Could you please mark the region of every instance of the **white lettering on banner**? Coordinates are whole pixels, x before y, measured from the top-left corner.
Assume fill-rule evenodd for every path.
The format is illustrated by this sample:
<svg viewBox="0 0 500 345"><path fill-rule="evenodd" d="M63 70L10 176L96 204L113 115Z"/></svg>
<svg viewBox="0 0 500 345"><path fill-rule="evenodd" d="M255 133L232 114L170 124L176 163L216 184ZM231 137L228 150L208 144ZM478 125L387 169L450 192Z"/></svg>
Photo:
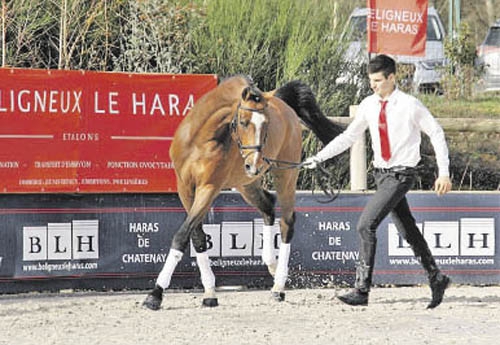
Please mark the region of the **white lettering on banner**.
<svg viewBox="0 0 500 345"><path fill-rule="evenodd" d="M1 268L3 260L3 257L0 256L0 268Z"/></svg>
<svg viewBox="0 0 500 345"><path fill-rule="evenodd" d="M133 161L107 161L107 168L114 169L173 169L173 162L167 162L159 161L161 162L147 161L143 161L139 162Z"/></svg>
<svg viewBox="0 0 500 345"><path fill-rule="evenodd" d="M84 132L76 133L67 133L67 132L62 134L62 140L65 141L99 141L99 133L82 133Z"/></svg>
<svg viewBox="0 0 500 345"><path fill-rule="evenodd" d="M10 90L4 94L2 89L0 89L0 112L8 112L12 113L16 112L25 113L60 113L65 114L69 113L74 114L81 114L81 103L82 91L68 90L20 90L17 92L14 90Z"/></svg>
<svg viewBox="0 0 500 345"><path fill-rule="evenodd" d="M125 263L164 263L166 260L168 254L166 253L157 254L147 253L137 253L135 254L123 254L122 257L122 262Z"/></svg>
<svg viewBox="0 0 500 345"><path fill-rule="evenodd" d="M155 222L129 222L127 232L136 236L137 249L138 248L142 249L146 248L150 248L151 243L151 239L148 235L159 232L160 228L159 223ZM127 253L122 255L122 262L126 264L143 263L160 263L165 262L167 257L167 253L162 253L158 254L152 253Z"/></svg>
<svg viewBox="0 0 500 345"><path fill-rule="evenodd" d="M414 12L406 10L377 9L371 7L369 14L371 20L383 21L384 20L389 21L393 21L415 23L423 23L423 14L418 12Z"/></svg>
<svg viewBox="0 0 500 345"><path fill-rule="evenodd" d="M118 102L115 97L119 96L119 92L109 92L108 95L107 103L103 102L108 105L107 109L102 109L99 105L100 103L99 98L100 100L99 92L95 90L94 95L94 113L97 114L120 114L119 109L116 108L118 104Z"/></svg>
<svg viewBox="0 0 500 345"><path fill-rule="evenodd" d="M132 94L132 115L157 115L166 116L165 108L164 104L167 104L168 112L168 116L185 116L194 105L194 95L190 94L186 103L181 106L179 96L174 94L169 94L166 98L166 100L162 98L160 94L156 93L152 97L147 95L146 93L133 93Z"/></svg>
<svg viewBox="0 0 500 345"><path fill-rule="evenodd" d="M6 169L19 168L19 162L17 161L0 161L0 168L2 169Z"/></svg>
<svg viewBox="0 0 500 345"><path fill-rule="evenodd" d="M329 237L328 240L328 244L331 246L340 246L341 244L341 237Z"/></svg>
<svg viewBox="0 0 500 345"><path fill-rule="evenodd" d="M432 254L438 256L495 256L495 227L494 218L462 218L458 221L428 221L418 225L430 247ZM414 256L413 252L408 244L398 233L394 224L389 224L388 229L388 256Z"/></svg>
<svg viewBox="0 0 500 345"><path fill-rule="evenodd" d="M0 89L0 113L48 114L75 114L80 115L82 112L82 97L84 95L82 90L31 90L27 89L15 90L11 90ZM184 116L194 107L195 99L193 94L189 94L187 100L181 102L181 98L176 94L170 94L164 95L157 93L152 94L131 92L131 109L126 111L136 115ZM102 93L98 91L94 91L90 96L90 100L93 113L97 115L120 115L120 93L115 91Z"/></svg>
<svg viewBox="0 0 500 345"><path fill-rule="evenodd" d="M158 232L159 230L159 223L145 222L140 222L138 223L129 223L129 232L134 233L141 233Z"/></svg>
<svg viewBox="0 0 500 345"><path fill-rule="evenodd" d="M98 220L74 220L70 223L50 223L46 226L27 226L23 227L23 261L46 260L88 259L99 259Z"/></svg>
<svg viewBox="0 0 500 345"><path fill-rule="evenodd" d="M392 34L395 33L416 35L419 29L419 25L423 23L423 15L422 13L405 10L375 9L370 9L369 17L371 21L370 31L375 32L379 31Z"/></svg>
<svg viewBox="0 0 500 345"><path fill-rule="evenodd" d="M90 270L94 270L98 269L98 262L73 262L69 261L67 262L57 263L39 262L35 264L23 264L21 269L25 272L46 272L59 271Z"/></svg>
<svg viewBox="0 0 500 345"><path fill-rule="evenodd" d="M418 28L420 28L416 25L412 25L400 23L382 23L378 26L380 27L382 32L392 33L396 33L409 34L416 35L418 32Z"/></svg>
<svg viewBox="0 0 500 345"><path fill-rule="evenodd" d="M359 251L313 251L311 256L314 261L341 261L344 263L347 261L357 261L359 257Z"/></svg>
<svg viewBox="0 0 500 345"><path fill-rule="evenodd" d="M51 168L57 168L55 169L64 168L91 168L93 162L89 161L35 161L34 163L34 167L38 169L39 168L44 168L42 169Z"/></svg>
<svg viewBox="0 0 500 345"><path fill-rule="evenodd" d="M112 184L117 185L146 185L149 183L148 180L149 179L130 178L128 179L113 179L111 180Z"/></svg>
<svg viewBox="0 0 500 345"><path fill-rule="evenodd" d="M318 224L318 230L323 231L347 231L351 230L351 226L350 221L343 221L339 222L335 221L319 221Z"/></svg>

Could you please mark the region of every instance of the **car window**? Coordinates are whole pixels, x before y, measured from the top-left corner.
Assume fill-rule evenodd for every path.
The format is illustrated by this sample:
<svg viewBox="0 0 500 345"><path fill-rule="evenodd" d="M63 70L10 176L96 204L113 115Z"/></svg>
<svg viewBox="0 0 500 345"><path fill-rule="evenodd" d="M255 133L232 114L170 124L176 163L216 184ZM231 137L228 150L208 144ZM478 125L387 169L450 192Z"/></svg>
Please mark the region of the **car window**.
<svg viewBox="0 0 500 345"><path fill-rule="evenodd" d="M494 46L499 46L500 48L500 27L492 27L489 32L486 38L484 43L485 45Z"/></svg>
<svg viewBox="0 0 500 345"><path fill-rule="evenodd" d="M366 16L353 16L350 20L348 29L347 34L347 36L350 40L355 41L365 40L366 38L366 31L367 27L366 20Z"/></svg>
<svg viewBox="0 0 500 345"><path fill-rule="evenodd" d="M428 16L427 35L427 41L442 41L443 39L443 35L439 26L437 18L434 16Z"/></svg>

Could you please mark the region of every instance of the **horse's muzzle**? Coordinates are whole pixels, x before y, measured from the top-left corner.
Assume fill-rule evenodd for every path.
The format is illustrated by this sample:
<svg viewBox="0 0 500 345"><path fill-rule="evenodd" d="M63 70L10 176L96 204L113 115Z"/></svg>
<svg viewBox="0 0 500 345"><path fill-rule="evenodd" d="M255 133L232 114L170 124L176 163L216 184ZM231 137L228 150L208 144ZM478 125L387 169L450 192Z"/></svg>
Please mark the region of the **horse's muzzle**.
<svg viewBox="0 0 500 345"><path fill-rule="evenodd" d="M254 165L249 164L245 164L244 168L247 175L247 176L252 177L259 175L262 170L262 168L259 168Z"/></svg>

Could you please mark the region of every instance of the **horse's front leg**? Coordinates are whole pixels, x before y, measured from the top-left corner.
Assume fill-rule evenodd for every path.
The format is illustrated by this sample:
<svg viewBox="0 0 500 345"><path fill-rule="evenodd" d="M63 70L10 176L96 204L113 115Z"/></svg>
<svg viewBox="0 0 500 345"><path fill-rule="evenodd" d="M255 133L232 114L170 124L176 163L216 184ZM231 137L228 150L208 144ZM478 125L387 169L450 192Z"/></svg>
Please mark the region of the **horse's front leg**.
<svg viewBox="0 0 500 345"><path fill-rule="evenodd" d="M261 181L259 180L248 185L242 186L238 188L245 201L249 204L257 208L262 216L264 221L262 236L262 261L266 264L271 275L274 277L276 271L277 261L274 252L274 247L273 228L275 221L275 210L274 210L276 198L270 193L261 187Z"/></svg>
<svg viewBox="0 0 500 345"><path fill-rule="evenodd" d="M288 276L289 267L288 269L291 247L291 238L292 240L294 229L295 215L293 212L287 217L283 215L280 221L281 241L275 275L274 278L274 284L271 291L273 298L277 301L284 301L285 297L285 287Z"/></svg>
<svg viewBox="0 0 500 345"><path fill-rule="evenodd" d="M189 240L190 231L189 220L189 215L174 236L174 238L169 253L162 269L157 277L155 287L147 296L143 304L146 307L152 310L159 310L162 303L164 290L170 286L171 279L177 265L181 261L185 249Z"/></svg>
<svg viewBox="0 0 500 345"><path fill-rule="evenodd" d="M203 305L210 306L217 306L217 301L215 294L215 278L209 264L209 260L206 254L206 238L203 236L204 245L201 239L202 227L202 221L218 191L211 187L204 188L198 188L196 192L194 202L179 230L174 235L169 253L165 263L156 281L155 287L142 304L148 308L154 310L160 309L164 290L169 287L173 273L178 263L182 258L183 254L189 246L189 240L193 234L195 238L194 245L200 255L197 255L197 260L203 280L207 284L208 290L207 301L204 300Z"/></svg>
<svg viewBox="0 0 500 345"><path fill-rule="evenodd" d="M274 278L274 284L271 291L273 298L278 301L283 301L285 298L285 285L288 278L288 268L291 249L291 243L294 233L295 215L294 211L295 203L295 187L298 175L298 170L277 170L273 172L275 179L275 185L277 193L278 201L281 207L280 228L281 236L281 240L276 271Z"/></svg>
<svg viewBox="0 0 500 345"><path fill-rule="evenodd" d="M273 224L268 224L264 223L263 227L262 238L263 242L262 243L262 261L267 265L269 273L274 277L276 273L277 265L277 261L276 257L274 253L274 247Z"/></svg>

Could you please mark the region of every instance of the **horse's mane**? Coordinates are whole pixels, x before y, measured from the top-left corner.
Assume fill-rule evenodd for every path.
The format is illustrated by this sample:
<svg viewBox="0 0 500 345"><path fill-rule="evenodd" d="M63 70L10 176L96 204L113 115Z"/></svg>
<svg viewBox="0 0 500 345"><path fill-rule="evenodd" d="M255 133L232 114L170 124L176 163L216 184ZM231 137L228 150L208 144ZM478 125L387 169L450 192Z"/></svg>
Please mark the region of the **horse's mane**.
<svg viewBox="0 0 500 345"><path fill-rule="evenodd" d="M223 108L231 108L235 103L241 99L241 92L245 87L253 85L253 81L250 77L243 75L235 75L221 80L217 87L206 94L199 100L191 111L189 116L193 116L197 118L198 121L205 121L219 110Z"/></svg>
<svg viewBox="0 0 500 345"><path fill-rule="evenodd" d="M179 136L178 141L183 142L189 138L197 138L202 141L209 140L213 140L226 143L230 136L230 124L235 106L241 99L243 90L248 87L254 85L250 77L242 75L236 75L221 80L217 87L207 93L198 100L179 128Z"/></svg>

